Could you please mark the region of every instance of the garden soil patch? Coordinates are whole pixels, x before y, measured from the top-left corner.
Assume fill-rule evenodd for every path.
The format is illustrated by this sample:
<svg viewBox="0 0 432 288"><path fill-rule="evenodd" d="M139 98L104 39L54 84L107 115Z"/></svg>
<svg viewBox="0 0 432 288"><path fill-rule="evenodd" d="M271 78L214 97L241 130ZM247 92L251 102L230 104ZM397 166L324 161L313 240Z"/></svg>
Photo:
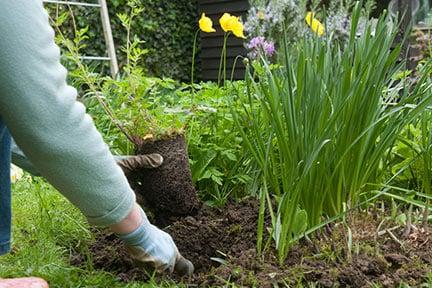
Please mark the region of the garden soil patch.
<svg viewBox="0 0 432 288"><path fill-rule="evenodd" d="M387 220L380 224L385 216L374 210L355 213L348 221L352 234L352 249L348 249L348 239L346 226L341 223L327 227L318 233L310 240L303 240L293 248L284 264L279 266L273 252L267 252L263 258L257 257L255 250L258 203L254 200L244 200L239 203L228 203L224 209L204 207L194 216L172 219L173 223L164 229L173 236L182 255L193 261L196 267L196 273L190 278L178 279L174 276L173 280L201 287L220 287L228 281L244 287L270 287L276 283L294 286L300 283L316 283L320 287L370 287L377 282L383 287L397 287L400 282L415 286L427 281L427 275L432 269L432 228L414 227L407 237L403 237L404 227L398 227L392 220ZM114 235L97 232L96 241L88 248L95 268L111 272L126 282L133 280L147 280L148 277L142 268L134 266L121 243ZM72 263L79 266L86 262L86 254L74 252L71 258Z"/></svg>
<svg viewBox="0 0 432 288"><path fill-rule="evenodd" d="M144 206L155 214L163 218L169 217L175 215L192 215L196 213L201 205L193 185L188 159L187 149L183 135L178 135L170 138L156 141L146 140L137 140L136 154L145 154L158 153L162 155L164 159L163 163L160 167L153 169L144 169L132 172L128 176L129 182Z"/></svg>

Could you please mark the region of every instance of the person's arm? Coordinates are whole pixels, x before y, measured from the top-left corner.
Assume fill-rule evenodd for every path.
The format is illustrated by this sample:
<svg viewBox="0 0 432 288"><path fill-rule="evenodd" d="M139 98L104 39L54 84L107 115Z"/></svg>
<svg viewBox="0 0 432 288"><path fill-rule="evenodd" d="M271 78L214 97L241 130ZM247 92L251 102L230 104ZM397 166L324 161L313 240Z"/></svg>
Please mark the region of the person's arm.
<svg viewBox="0 0 432 288"><path fill-rule="evenodd" d="M41 176L39 172L34 166L28 159L25 155L23 151L19 148L13 139L12 138L11 147L11 157L12 163L20 168L33 175L34 176Z"/></svg>
<svg viewBox="0 0 432 288"><path fill-rule="evenodd" d="M54 32L48 22L48 17L40 0L33 1L19 0L0 0L0 114L18 145L41 174L81 210L91 223L104 226L116 223L128 215L135 203L135 196L120 168L116 164L112 156L82 104L76 101L77 91L66 84L67 71L60 63L60 51L54 42Z"/></svg>
<svg viewBox="0 0 432 288"><path fill-rule="evenodd" d="M126 178L97 131L90 116L86 114L84 106L76 100L77 94L75 89L66 84L67 71L60 63L60 51L54 41L54 32L49 24L47 14L40 0L0 0L0 115L6 124L16 142L38 171L85 215L90 223L102 226L110 226L113 231L117 231L129 247L138 247L158 265L169 265L170 270L180 254L170 236L149 223L135 202L135 196L128 183ZM131 215L138 215L138 221L132 221ZM150 258L134 257L146 261ZM120 227L121 232L114 227Z"/></svg>
<svg viewBox="0 0 432 288"><path fill-rule="evenodd" d="M146 168L150 169L159 167L163 162L163 158L160 154L154 153L155 154L137 155L113 155L116 162L122 169L126 175L138 169ZM13 138L11 144L11 159L13 164L26 171L34 176L41 176L40 172L39 172L25 155L23 151L19 148Z"/></svg>

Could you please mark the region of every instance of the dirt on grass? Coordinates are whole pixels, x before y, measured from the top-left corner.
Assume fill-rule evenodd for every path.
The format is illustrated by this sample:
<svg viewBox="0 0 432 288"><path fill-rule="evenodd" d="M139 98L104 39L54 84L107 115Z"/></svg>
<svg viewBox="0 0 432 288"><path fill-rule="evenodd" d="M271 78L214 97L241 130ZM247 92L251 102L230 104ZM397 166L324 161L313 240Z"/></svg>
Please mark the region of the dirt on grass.
<svg viewBox="0 0 432 288"><path fill-rule="evenodd" d="M327 227L308 240L304 239L294 246L283 265L279 265L271 246L264 256L258 257L255 249L258 208L258 201L249 199L238 202L230 202L223 208L211 208L205 206L194 216L171 218L172 224L164 228L175 240L181 253L195 264L196 272L192 277L180 279L173 276L172 280L201 287L219 287L231 282L243 287L271 287L275 284L283 284L292 287L300 284L304 286L313 283L321 287L371 287L375 284L379 284L383 287L397 287L401 282L413 286L427 282L427 274L432 270L432 231L430 227L422 228L413 226L405 236L405 227L397 225L394 221L386 218L380 211L372 209L352 214L347 221L348 225L340 223ZM99 232L89 251L95 268L111 272L126 282L133 280L148 280L148 275L129 258L123 246L114 235ZM74 253L71 260L74 265L82 265L88 260L85 254ZM347 227L351 230L353 243L349 245Z"/></svg>

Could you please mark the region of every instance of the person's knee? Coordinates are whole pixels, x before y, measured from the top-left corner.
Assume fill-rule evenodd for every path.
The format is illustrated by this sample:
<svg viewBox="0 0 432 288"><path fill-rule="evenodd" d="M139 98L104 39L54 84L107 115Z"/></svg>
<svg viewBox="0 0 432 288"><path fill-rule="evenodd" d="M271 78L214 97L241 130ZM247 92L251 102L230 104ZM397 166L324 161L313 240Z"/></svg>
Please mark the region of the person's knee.
<svg viewBox="0 0 432 288"><path fill-rule="evenodd" d="M5 279L0 279L0 288L47 288L49 287L48 283L44 280L40 278L34 277L30 277L26 278Z"/></svg>

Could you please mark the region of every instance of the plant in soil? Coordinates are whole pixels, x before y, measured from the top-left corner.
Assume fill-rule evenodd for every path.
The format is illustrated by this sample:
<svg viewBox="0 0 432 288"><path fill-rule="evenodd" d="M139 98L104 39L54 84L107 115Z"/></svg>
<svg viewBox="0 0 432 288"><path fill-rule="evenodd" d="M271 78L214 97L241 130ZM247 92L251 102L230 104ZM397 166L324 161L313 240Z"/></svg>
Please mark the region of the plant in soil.
<svg viewBox="0 0 432 288"><path fill-rule="evenodd" d="M255 75L249 75L246 80L247 89L238 91L237 100L245 107L242 113L234 112L236 122L252 158L262 171L261 201L258 241L258 251L262 248L265 229L263 218L266 206L272 219L270 234L276 246L280 263L285 260L292 246L305 230L321 224L323 216L331 217L339 215L349 208L358 205L363 192L374 189L367 184L384 182L385 170L381 168L387 166L389 154L401 130L418 116L431 103L432 97L428 73L424 73L415 85L395 81L391 78L400 68L398 61L400 46L393 48L397 27L388 16L382 15L374 28L368 23L364 34L357 38L356 34L361 8L358 4L353 12L350 38L345 48L332 45L330 36L301 39L290 51L285 40L285 50L280 67L271 66L264 62L256 64ZM277 204L274 212L270 194Z"/></svg>
<svg viewBox="0 0 432 288"><path fill-rule="evenodd" d="M81 41L85 36L81 36L73 43L65 42L77 67L74 74L75 83L83 84L84 101L95 116L103 117L122 134L120 139L116 133L113 144L122 154L159 153L164 158L163 165L151 171L144 169L126 175L144 205L155 212L171 215L185 215L193 214L200 205L193 183L189 165L187 149L183 133L189 111L170 109L164 103L169 102L170 93L175 85L175 81L165 81L160 79L146 77L140 64L146 51L140 48L141 42L138 38L130 39L132 20L143 11L136 1L130 1L130 15L119 15L127 34L126 46L122 49L126 55L127 62L115 79L108 76L100 78L91 73L88 66L84 65L78 56Z"/></svg>
<svg viewBox="0 0 432 288"><path fill-rule="evenodd" d="M202 199L211 205L223 205L229 197L238 197L257 193L253 181L255 168L246 167L247 154L242 146L242 140L237 130L233 129L234 124L230 109L240 109L240 107L231 107L230 96L235 93L232 86L220 87L214 83L193 83L189 85L167 78L161 79L147 76L141 65L147 56L145 49L140 49L140 41L136 38L125 41L129 44L122 49L128 59L116 80L93 72L93 67L82 62L79 57L87 38L86 29L76 30L73 41L66 39L62 33L61 24L74 15L65 12L52 19L52 23L57 29L57 42L66 49L65 58L69 67L75 67L70 74L70 80L75 87L80 87L81 100L85 104L97 127L114 153L124 155L135 154L134 135L152 135L154 140L169 138L184 133L189 154L189 162L194 183ZM130 13L120 15L127 36L132 34L131 25L141 10L137 3L130 3ZM242 89L243 81L232 83L236 89Z"/></svg>
<svg viewBox="0 0 432 288"><path fill-rule="evenodd" d="M432 163L431 154L432 145L431 122L431 107L427 107L417 119L407 125L399 136L395 146L392 151L391 166L391 172L392 193L385 194L393 199L396 198L410 205L410 209L414 206L421 208L423 211L423 217L422 221L425 226L430 218L431 182L431 167ZM420 70L418 73L428 75L428 70ZM429 69L427 65L425 69Z"/></svg>
<svg viewBox="0 0 432 288"><path fill-rule="evenodd" d="M100 87L100 95L107 95L102 101L111 111L115 111L115 117L127 139L134 144L134 154L143 154L158 153L162 155L164 159L162 166L152 170L136 171L127 177L137 193L145 200L146 207L171 215L194 213L200 204L195 191L189 166L188 154L183 131L188 116L185 111L168 111L166 106L159 103L163 101L168 101L166 93L170 91L169 82L146 78L137 67L129 66L130 72L117 79L107 78Z"/></svg>
<svg viewBox="0 0 432 288"><path fill-rule="evenodd" d="M219 206L224 204L230 198L240 198L244 196L254 194L252 184L255 172L244 164L247 159L247 152L243 148L242 140L238 131L234 128L235 124L230 109L241 109L240 105L232 106L229 99L234 94L236 89L244 89L244 83L239 81L225 87L219 87L213 83L201 83L195 91L195 101L196 105L192 118L187 127L187 140L193 179L200 196L207 204ZM178 97L177 101L181 104L186 97Z"/></svg>

